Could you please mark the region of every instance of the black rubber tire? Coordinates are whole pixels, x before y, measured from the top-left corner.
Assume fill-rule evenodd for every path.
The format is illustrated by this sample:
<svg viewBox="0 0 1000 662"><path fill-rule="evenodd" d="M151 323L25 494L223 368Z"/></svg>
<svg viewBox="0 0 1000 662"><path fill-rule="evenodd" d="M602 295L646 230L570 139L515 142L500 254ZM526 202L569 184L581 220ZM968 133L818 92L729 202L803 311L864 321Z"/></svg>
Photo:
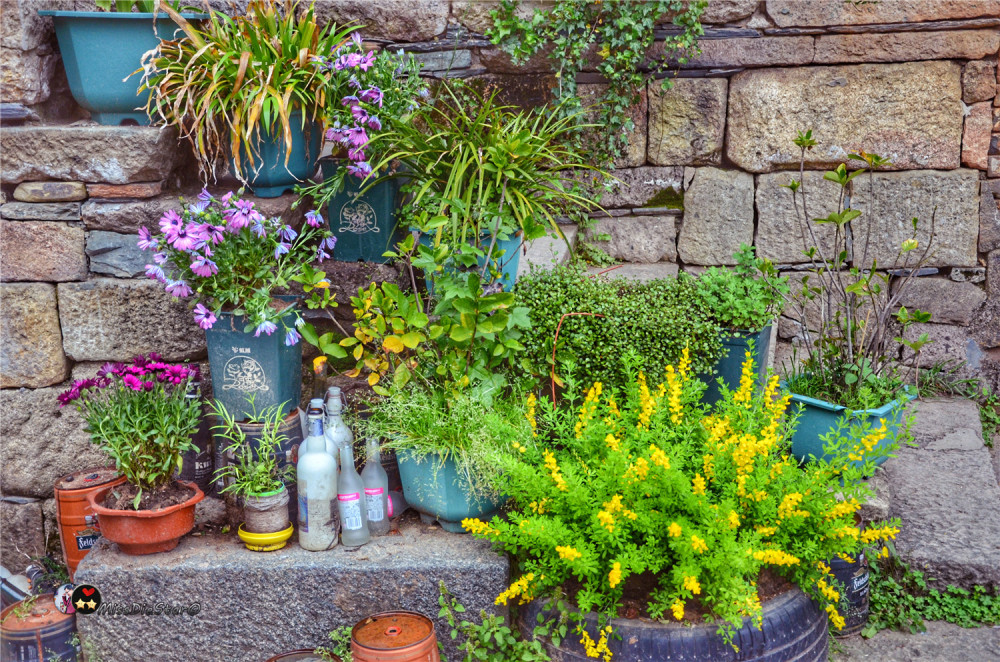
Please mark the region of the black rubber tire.
<svg viewBox="0 0 1000 662"><path fill-rule="evenodd" d="M613 619L612 624L616 637L608 641L615 662L800 662L826 662L828 658L828 630L826 613L799 589L793 589L764 603L762 627L758 629L745 619L743 627L736 631L733 641L738 651L723 641L715 625L692 625L673 622L662 623L643 619ZM577 636L570 634L558 649L547 642L546 647L553 662L583 662L588 660ZM529 636L537 622L536 616L547 607L547 603L536 601L520 607L518 622L522 634ZM589 614L587 618L589 632L593 635L597 632L597 615Z"/></svg>

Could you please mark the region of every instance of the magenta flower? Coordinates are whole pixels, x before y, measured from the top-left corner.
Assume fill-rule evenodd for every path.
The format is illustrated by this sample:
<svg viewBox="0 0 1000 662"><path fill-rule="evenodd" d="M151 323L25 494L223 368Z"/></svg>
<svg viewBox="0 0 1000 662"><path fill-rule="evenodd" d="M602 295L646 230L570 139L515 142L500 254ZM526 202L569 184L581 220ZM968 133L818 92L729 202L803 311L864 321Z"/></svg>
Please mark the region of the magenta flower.
<svg viewBox="0 0 1000 662"><path fill-rule="evenodd" d="M166 263L168 259L166 254L162 252L153 254L153 259L156 264L161 265Z"/></svg>
<svg viewBox="0 0 1000 662"><path fill-rule="evenodd" d="M212 328L212 327L216 321L216 316L206 307L200 303L196 305L194 312L194 318L196 322L201 328L206 330Z"/></svg>
<svg viewBox="0 0 1000 662"><path fill-rule="evenodd" d="M280 239L284 241L289 242L293 241L297 237L297 233L294 229L287 225L282 225L279 229L277 233Z"/></svg>
<svg viewBox="0 0 1000 662"><path fill-rule="evenodd" d="M60 408L74 401L80 397L80 391L74 388L71 388L58 395L57 399L60 404Z"/></svg>
<svg viewBox="0 0 1000 662"><path fill-rule="evenodd" d="M369 128L373 130L382 130L382 124L380 120L375 116L370 116L367 123Z"/></svg>
<svg viewBox="0 0 1000 662"><path fill-rule="evenodd" d="M132 365L125 367L124 373L139 376L143 376L150 372L146 369L145 365Z"/></svg>
<svg viewBox="0 0 1000 662"><path fill-rule="evenodd" d="M187 379L190 374L190 372L186 366L178 364L168 366L166 370L167 379L173 384L176 385Z"/></svg>
<svg viewBox="0 0 1000 662"><path fill-rule="evenodd" d="M223 195L220 201L222 205L228 205L230 201L234 194L232 191L230 191Z"/></svg>
<svg viewBox="0 0 1000 662"><path fill-rule="evenodd" d="M358 178L366 178L372 171L370 164L365 161L362 161L355 164L347 166L348 173Z"/></svg>
<svg viewBox="0 0 1000 662"><path fill-rule="evenodd" d="M126 374L122 379L123 383L127 386L134 391L140 391L143 387L143 382L137 377L130 374Z"/></svg>
<svg viewBox="0 0 1000 662"><path fill-rule="evenodd" d="M197 275L203 277L209 277L219 272L216 263L206 257L203 257L197 254L193 254L194 259L190 265L190 269Z"/></svg>
<svg viewBox="0 0 1000 662"><path fill-rule="evenodd" d="M305 221L310 227L317 228L321 227L324 221L321 215L315 210L312 210L305 213Z"/></svg>
<svg viewBox="0 0 1000 662"><path fill-rule="evenodd" d="M363 147L369 142L369 138L363 127L353 127L347 130L349 139L349 143L355 147Z"/></svg>
<svg viewBox="0 0 1000 662"><path fill-rule="evenodd" d="M270 336L277 328L276 324L270 321L265 321L258 325L254 333L255 337L259 337L260 333L263 332Z"/></svg>
<svg viewBox="0 0 1000 662"><path fill-rule="evenodd" d="M250 201L236 200L233 207L226 210L224 216L228 225L228 229L232 232L238 231L254 222L259 222L263 220L262 215L254 209L255 202Z"/></svg>
<svg viewBox="0 0 1000 662"><path fill-rule="evenodd" d="M284 342L286 346L293 346L301 339L301 335L294 329L289 329L286 334Z"/></svg>
<svg viewBox="0 0 1000 662"><path fill-rule="evenodd" d="M172 231L176 231L183 227L183 221L176 211L172 210L167 210L158 222L162 232L168 234Z"/></svg>
<svg viewBox="0 0 1000 662"><path fill-rule="evenodd" d="M356 66L359 66L363 71L367 71L374 64L375 58L375 53L370 51L360 60Z"/></svg>
<svg viewBox="0 0 1000 662"><path fill-rule="evenodd" d="M180 251L186 252L192 250L198 242L202 240L199 232L200 224L191 222L186 225L179 228L171 229L166 232L167 243Z"/></svg>
<svg viewBox="0 0 1000 662"><path fill-rule="evenodd" d="M365 152L363 146L358 148L352 148L348 150L348 159L353 162L360 162L366 160Z"/></svg>
<svg viewBox="0 0 1000 662"><path fill-rule="evenodd" d="M185 281L182 279L175 281L169 281L165 289L171 295L179 298L186 297L192 294L192 290Z"/></svg>
<svg viewBox="0 0 1000 662"><path fill-rule="evenodd" d="M120 375L124 370L124 365L119 362L107 362L98 370L97 375L100 378L105 378L114 375Z"/></svg>
<svg viewBox="0 0 1000 662"><path fill-rule="evenodd" d="M366 110L359 105L352 105L351 110L352 116L356 122L363 123L367 122L369 116Z"/></svg>
<svg viewBox="0 0 1000 662"><path fill-rule="evenodd" d="M148 363L147 368L148 370L153 371L165 370L169 367L168 364L158 361Z"/></svg>
<svg viewBox="0 0 1000 662"><path fill-rule="evenodd" d="M138 234L139 238L137 245L142 250L152 250L157 248L159 244L159 240L153 237L150 231L144 226L139 228Z"/></svg>
<svg viewBox="0 0 1000 662"><path fill-rule="evenodd" d="M383 99L384 95L381 89L377 87L372 87L359 93L358 97L363 101L373 104L377 104L381 108L383 104Z"/></svg>

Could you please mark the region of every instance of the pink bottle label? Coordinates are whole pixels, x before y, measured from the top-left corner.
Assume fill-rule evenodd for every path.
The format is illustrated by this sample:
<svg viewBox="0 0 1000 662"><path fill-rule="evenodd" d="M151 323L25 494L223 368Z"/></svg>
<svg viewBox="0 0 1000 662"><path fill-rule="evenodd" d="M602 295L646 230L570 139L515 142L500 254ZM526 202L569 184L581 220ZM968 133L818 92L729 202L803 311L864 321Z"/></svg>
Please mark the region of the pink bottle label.
<svg viewBox="0 0 1000 662"><path fill-rule="evenodd" d="M384 492L382 488L365 488L364 492L367 495L371 495L375 496L380 495Z"/></svg>
<svg viewBox="0 0 1000 662"><path fill-rule="evenodd" d="M352 493L350 494L338 494L338 499L341 501L354 501L360 499L360 493Z"/></svg>

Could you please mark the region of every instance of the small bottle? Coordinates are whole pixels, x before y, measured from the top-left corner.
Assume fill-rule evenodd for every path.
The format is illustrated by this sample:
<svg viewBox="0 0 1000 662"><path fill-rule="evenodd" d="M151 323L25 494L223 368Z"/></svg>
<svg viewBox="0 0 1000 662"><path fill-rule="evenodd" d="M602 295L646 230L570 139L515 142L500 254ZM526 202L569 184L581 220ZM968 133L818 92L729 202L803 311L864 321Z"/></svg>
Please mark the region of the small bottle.
<svg viewBox="0 0 1000 662"><path fill-rule="evenodd" d="M366 463L361 474L364 485L364 490L367 508L368 527L371 535L378 536L387 534L390 530L388 496L388 477L381 464L379 442L374 438L368 438L366 446Z"/></svg>
<svg viewBox="0 0 1000 662"><path fill-rule="evenodd" d="M327 356L320 356L313 359L313 394L314 398L322 398L326 380L327 368Z"/></svg>
<svg viewBox="0 0 1000 662"><path fill-rule="evenodd" d="M340 388L335 386L329 388L325 405L326 417L325 426L328 452L336 456L340 455L339 449L345 445L353 450L354 436L349 426L343 421L342 414L344 410Z"/></svg>
<svg viewBox="0 0 1000 662"><path fill-rule="evenodd" d="M326 452L321 413L309 414L310 434L301 446L297 468L299 543L302 548L312 551L324 551L336 546L338 539L337 511L334 506L338 479L336 461Z"/></svg>
<svg viewBox="0 0 1000 662"><path fill-rule="evenodd" d="M362 496L364 492L364 485L354 466L353 450L347 446L341 446L341 469L337 492L338 506L342 528L341 539L345 547L356 547L366 544L370 539L370 534L367 523L366 509Z"/></svg>

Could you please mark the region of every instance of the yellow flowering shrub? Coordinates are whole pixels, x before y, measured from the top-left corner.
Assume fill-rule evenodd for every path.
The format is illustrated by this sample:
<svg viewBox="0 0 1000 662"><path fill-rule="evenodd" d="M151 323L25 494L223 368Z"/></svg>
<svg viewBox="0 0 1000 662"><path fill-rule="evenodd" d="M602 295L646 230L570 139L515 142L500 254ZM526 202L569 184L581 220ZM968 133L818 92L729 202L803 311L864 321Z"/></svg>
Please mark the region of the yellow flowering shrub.
<svg viewBox="0 0 1000 662"><path fill-rule="evenodd" d="M692 376L686 357L657 384L638 373L625 392L614 392L595 382L580 400L567 395L569 406L554 407L545 397L533 402L537 418L535 445L507 459L505 492L511 496L513 509L508 518L497 517L488 523L466 520L467 530L513 555L521 576L501 597L502 601L557 592L566 582L581 587L571 597L581 612L595 611L607 618L616 617L629 576L655 575L658 584L648 597L648 612L655 617L683 618L686 604L696 599L718 619L725 634L748 618L759 624L762 611L755 580L765 567L787 578L825 605L834 625L843 622L837 610L840 595L826 561L840 555L854 557L863 546L898 534L897 520L860 532L854 514L871 494L860 478L875 467L868 455L878 442L879 427L842 429L826 448L830 458L801 465L789 455L789 397L780 393L776 376L759 390L749 378L711 407L700 404L704 385ZM868 461L858 468L852 458L860 453ZM749 361L745 373L755 373Z"/></svg>

